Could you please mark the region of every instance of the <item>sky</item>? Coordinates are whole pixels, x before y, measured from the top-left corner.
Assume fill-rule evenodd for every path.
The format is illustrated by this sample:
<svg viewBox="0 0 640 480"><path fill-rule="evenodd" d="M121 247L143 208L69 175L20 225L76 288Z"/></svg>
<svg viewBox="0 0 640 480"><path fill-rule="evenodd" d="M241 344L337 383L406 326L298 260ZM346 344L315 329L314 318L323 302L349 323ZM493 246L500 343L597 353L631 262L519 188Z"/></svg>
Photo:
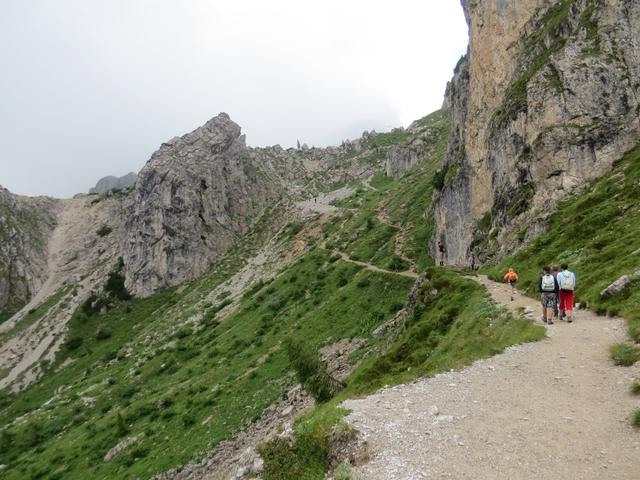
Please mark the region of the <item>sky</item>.
<svg viewBox="0 0 640 480"><path fill-rule="evenodd" d="M224 110L241 126L250 146L294 146L297 141L317 146L335 145L348 138L359 137L364 130L382 131L405 125L441 107L445 87L460 56L466 52L468 37L462 9L458 0L348 0L297 1L289 0L2 0L0 27L0 184L16 193L66 198L88 190L100 177L138 171L163 141L193 130Z"/></svg>

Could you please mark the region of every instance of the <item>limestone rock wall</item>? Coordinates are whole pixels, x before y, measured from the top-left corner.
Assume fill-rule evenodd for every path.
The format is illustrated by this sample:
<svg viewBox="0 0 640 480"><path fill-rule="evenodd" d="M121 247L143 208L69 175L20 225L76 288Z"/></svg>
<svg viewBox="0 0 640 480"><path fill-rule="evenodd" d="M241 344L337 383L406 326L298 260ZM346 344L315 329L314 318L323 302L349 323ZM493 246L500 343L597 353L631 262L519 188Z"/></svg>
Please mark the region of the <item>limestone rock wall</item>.
<svg viewBox="0 0 640 480"><path fill-rule="evenodd" d="M157 150L139 174L132 199L131 213L126 222L127 238L123 249L128 289L137 295L147 295L160 288L173 285L197 277L206 271L212 263L249 229L250 225L260 216L266 207L279 201L280 196L274 183L262 174L253 159L238 125L231 121L226 114L220 114L189 134L169 140Z"/></svg>
<svg viewBox="0 0 640 480"><path fill-rule="evenodd" d="M472 251L482 261L506 255L544 231L546 219L562 199L578 191L609 170L612 164L640 140L640 2L629 0L526 0L517 2L501 0L465 0L463 5L470 31L469 53L458 66L449 88L447 101L452 113L452 128L442 187L435 195L436 231L434 241L443 240L447 246L449 264L468 264Z"/></svg>
<svg viewBox="0 0 640 480"><path fill-rule="evenodd" d="M0 310L6 307L14 309L27 302L42 285L47 277L47 243L56 223L56 215L58 208L58 201L45 197L26 197L15 195L0 186Z"/></svg>

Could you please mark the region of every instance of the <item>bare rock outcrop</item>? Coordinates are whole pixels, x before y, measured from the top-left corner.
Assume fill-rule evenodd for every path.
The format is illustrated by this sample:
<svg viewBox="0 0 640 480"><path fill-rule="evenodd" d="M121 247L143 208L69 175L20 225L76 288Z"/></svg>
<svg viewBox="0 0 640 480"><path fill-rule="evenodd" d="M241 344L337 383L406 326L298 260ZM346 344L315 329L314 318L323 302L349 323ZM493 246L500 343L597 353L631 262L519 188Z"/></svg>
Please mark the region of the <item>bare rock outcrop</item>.
<svg viewBox="0 0 640 480"><path fill-rule="evenodd" d="M595 179L609 171L613 163L640 141L640 3L628 0L528 0L520 2L465 0L463 4L470 31L469 52L457 67L448 91L448 103L452 113L452 129L446 163L441 175L442 183L435 195L436 230L434 240L447 243L448 264L468 264L473 251L481 262L506 255L543 232L547 218L561 200L583 188Z"/></svg>
<svg viewBox="0 0 640 480"><path fill-rule="evenodd" d="M13 310L27 302L43 284L47 277L47 243L56 223L56 215L60 202L47 197L27 197L15 195L0 186L0 312L5 306Z"/></svg>
<svg viewBox="0 0 640 480"><path fill-rule="evenodd" d="M392 178L397 179L401 178L411 167L418 163L419 159L417 151L404 147L393 146L388 149L386 159L386 175Z"/></svg>
<svg viewBox="0 0 640 480"><path fill-rule="evenodd" d="M238 125L232 121L227 114L222 113L192 132L164 143L153 155L139 174L132 200L131 213L127 221L128 238L124 247L124 257L128 289L138 295L148 295L160 288L177 284L201 275L272 206L281 199L277 187L260 169L253 159Z"/></svg>
<svg viewBox="0 0 640 480"><path fill-rule="evenodd" d="M89 194L103 194L115 190L119 190L132 187L135 183L137 176L133 171L121 177L109 176L101 178L94 187L89 190Z"/></svg>

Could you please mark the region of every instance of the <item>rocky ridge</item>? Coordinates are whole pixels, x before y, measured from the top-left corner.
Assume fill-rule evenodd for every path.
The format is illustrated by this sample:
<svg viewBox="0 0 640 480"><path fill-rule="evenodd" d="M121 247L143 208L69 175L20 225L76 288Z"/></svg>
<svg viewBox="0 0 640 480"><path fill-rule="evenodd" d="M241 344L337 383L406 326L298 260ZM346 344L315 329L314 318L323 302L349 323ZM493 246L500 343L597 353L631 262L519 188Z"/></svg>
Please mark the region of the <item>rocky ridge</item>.
<svg viewBox="0 0 640 480"><path fill-rule="evenodd" d="M115 190L119 190L132 187L135 183L137 176L134 172L131 172L121 177L111 176L107 176L100 179L95 186L89 190L89 194L103 194Z"/></svg>
<svg viewBox="0 0 640 480"><path fill-rule="evenodd" d="M469 52L457 67L448 91L448 100L452 113L452 130L446 164L442 172L440 189L435 195L436 239L447 244L448 264L467 265L473 252L480 261L504 257L545 230L545 220L561 200L578 191L609 170L640 138L640 9L640 3L624 0L565 0L558 2L543 0L512 2L467 0L463 5L470 31Z"/></svg>
<svg viewBox="0 0 640 480"><path fill-rule="evenodd" d="M360 139L343 142L340 146L321 148L303 146L297 149L277 146L261 148L248 148L240 128L223 112L192 132L166 142L152 156L140 173L129 201L130 214L124 229L129 233L122 246L128 289L138 296L147 296L161 288L172 286L199 277L222 255L252 229L267 226L275 232L294 217L297 210L295 203L309 198L315 194L372 174L382 169L385 161L398 176L405 171L432 147L428 139L436 133L432 127L416 122L409 130L397 129L388 133L365 132ZM409 153L411 161L398 161L394 148L399 144Z"/></svg>

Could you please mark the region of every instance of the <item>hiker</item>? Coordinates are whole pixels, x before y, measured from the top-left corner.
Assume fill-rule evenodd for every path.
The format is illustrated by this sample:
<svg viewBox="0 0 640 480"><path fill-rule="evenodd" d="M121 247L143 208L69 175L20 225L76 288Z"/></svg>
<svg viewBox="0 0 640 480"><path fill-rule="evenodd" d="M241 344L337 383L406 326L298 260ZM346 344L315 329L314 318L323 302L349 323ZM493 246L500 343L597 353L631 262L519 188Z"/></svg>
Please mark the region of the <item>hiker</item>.
<svg viewBox="0 0 640 480"><path fill-rule="evenodd" d="M559 315L559 291L556 297L556 301L554 305L554 318L560 318ZM556 264L552 268L552 274L557 280L557 276L559 272L559 268Z"/></svg>
<svg viewBox="0 0 640 480"><path fill-rule="evenodd" d="M560 318L562 319L566 318L567 322L571 323L573 321L574 313L574 293L576 285L576 275L568 269L568 265L565 263L561 265L561 270L558 274L557 281L559 288L559 306Z"/></svg>
<svg viewBox="0 0 640 480"><path fill-rule="evenodd" d="M515 301L514 300L515 283L519 280L519 275L515 272L513 268L509 268L508 270L503 277L506 283L508 283L511 288L511 301Z"/></svg>
<svg viewBox="0 0 640 480"><path fill-rule="evenodd" d="M474 271L476 270L476 258L474 252L473 253L472 251L470 260L471 266L471 270Z"/></svg>
<svg viewBox="0 0 640 480"><path fill-rule="evenodd" d="M444 244L440 241L438 241L438 242L439 262L440 266L444 266L444 260L446 252L446 248Z"/></svg>
<svg viewBox="0 0 640 480"><path fill-rule="evenodd" d="M539 281L539 288L541 296L542 311L543 313L542 318L542 322L551 325L553 324L554 314L554 303L555 303L559 288L558 280L552 275L550 267L545 266Z"/></svg>

